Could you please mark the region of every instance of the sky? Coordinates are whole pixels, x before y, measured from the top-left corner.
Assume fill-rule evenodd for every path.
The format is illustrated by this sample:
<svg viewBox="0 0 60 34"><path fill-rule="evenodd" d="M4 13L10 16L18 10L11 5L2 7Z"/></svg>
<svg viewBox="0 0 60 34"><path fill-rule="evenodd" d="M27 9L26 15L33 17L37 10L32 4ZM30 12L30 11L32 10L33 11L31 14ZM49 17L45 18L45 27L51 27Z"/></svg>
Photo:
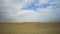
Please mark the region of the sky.
<svg viewBox="0 0 60 34"><path fill-rule="evenodd" d="M60 0L0 0L0 22L60 22Z"/></svg>

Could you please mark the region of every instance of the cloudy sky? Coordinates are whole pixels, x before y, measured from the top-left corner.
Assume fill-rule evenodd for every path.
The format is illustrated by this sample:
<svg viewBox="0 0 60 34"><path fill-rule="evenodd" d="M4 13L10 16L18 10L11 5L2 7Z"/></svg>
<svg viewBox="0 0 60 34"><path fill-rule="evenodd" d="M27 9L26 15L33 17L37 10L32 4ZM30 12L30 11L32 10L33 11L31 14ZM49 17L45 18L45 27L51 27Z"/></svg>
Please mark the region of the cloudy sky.
<svg viewBox="0 0 60 34"><path fill-rule="evenodd" d="M60 22L60 0L0 0L0 22Z"/></svg>

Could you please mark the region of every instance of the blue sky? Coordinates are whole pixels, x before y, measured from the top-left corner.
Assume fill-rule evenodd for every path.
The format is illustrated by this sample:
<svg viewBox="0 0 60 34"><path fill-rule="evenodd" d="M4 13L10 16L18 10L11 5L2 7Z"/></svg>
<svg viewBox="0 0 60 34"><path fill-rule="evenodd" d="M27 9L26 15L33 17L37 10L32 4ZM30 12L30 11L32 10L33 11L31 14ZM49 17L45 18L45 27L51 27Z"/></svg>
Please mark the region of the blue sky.
<svg viewBox="0 0 60 34"><path fill-rule="evenodd" d="M0 0L0 22L60 22L60 0Z"/></svg>

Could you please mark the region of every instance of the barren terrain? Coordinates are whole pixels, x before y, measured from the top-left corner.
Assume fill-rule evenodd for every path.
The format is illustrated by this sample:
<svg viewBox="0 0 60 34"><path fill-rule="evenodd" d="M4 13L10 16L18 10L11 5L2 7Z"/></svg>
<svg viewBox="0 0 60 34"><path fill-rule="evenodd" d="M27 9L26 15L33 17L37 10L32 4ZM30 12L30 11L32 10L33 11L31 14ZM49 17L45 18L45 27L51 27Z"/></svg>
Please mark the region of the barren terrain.
<svg viewBox="0 0 60 34"><path fill-rule="evenodd" d="M29 23L23 22L25 23L0 23L0 34L60 34L60 23L32 23L34 22Z"/></svg>

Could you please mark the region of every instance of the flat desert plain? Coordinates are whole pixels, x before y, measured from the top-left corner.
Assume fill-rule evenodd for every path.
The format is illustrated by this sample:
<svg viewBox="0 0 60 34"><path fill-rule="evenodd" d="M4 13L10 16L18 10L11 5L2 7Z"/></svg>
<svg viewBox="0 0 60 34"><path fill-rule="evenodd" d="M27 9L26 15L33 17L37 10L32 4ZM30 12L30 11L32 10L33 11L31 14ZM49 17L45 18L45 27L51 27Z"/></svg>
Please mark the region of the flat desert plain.
<svg viewBox="0 0 60 34"><path fill-rule="evenodd" d="M44 23L32 22L25 22L23 23L0 23L0 34L60 34L60 23Z"/></svg>

